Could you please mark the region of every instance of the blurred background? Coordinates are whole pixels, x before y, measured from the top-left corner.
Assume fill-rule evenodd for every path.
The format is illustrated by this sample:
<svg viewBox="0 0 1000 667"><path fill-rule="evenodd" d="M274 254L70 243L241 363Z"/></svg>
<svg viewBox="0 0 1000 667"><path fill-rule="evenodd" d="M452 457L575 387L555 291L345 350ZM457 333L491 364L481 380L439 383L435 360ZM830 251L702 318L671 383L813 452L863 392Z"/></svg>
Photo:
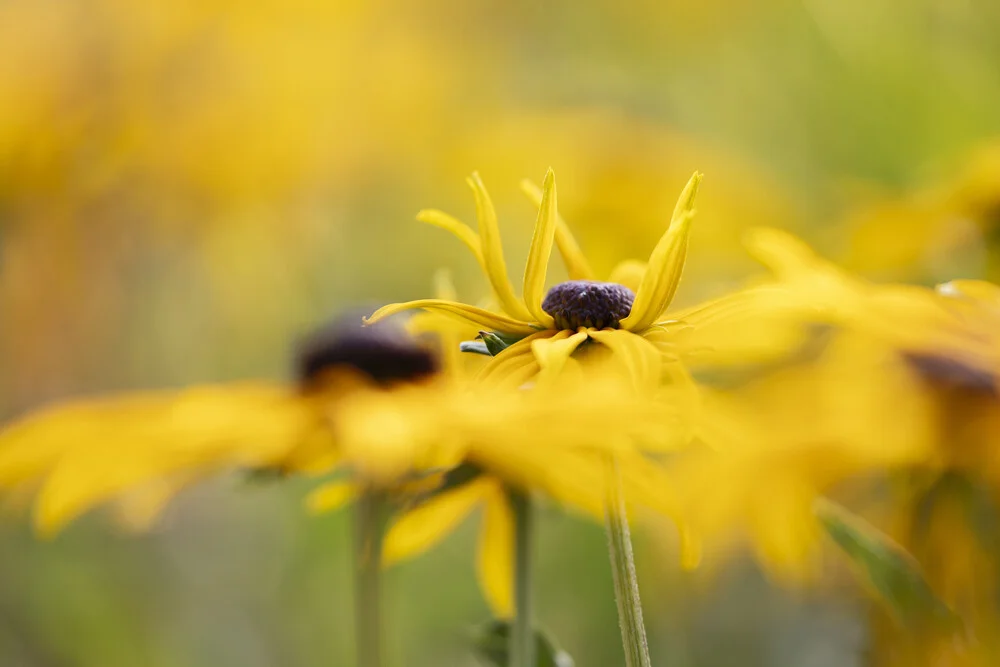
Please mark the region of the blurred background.
<svg viewBox="0 0 1000 667"><path fill-rule="evenodd" d="M479 169L497 204L512 273L519 274L535 215L517 183L556 170L561 211L600 270L628 257L645 258L662 231L681 187L695 168L706 173L680 302L690 303L731 289L757 270L740 247L741 231L759 224L791 229L846 267L871 277L929 284L957 277L1000 277L1000 4L989 0L723 0L614 3L431 0L419 3L282 0L146 3L133 0L0 0L0 417L9 418L51 401L103 392L255 377L287 377L291 342L347 306L427 296L437 267L451 266L462 298L477 300L485 290L474 261L452 237L413 220L420 208L439 208L471 221L474 207L463 177ZM35 542L22 512L11 512L0 525L0 666L43 667L343 665L352 663L350 579L345 515L309 517L300 508L308 484L258 485L230 478L183 495L151 535L121 535L100 515L74 525L52 542ZM672 550L652 529L638 535L639 565L653 652L658 664L822 667L863 664L867 636L863 612L851 591L802 591L773 585L739 552L703 573L681 574ZM551 510L544 518L538 555L539 619L583 667L623 663L602 528ZM429 555L391 571L391 657L405 666L470 665L469 629L489 616L474 583L472 524Z"/></svg>

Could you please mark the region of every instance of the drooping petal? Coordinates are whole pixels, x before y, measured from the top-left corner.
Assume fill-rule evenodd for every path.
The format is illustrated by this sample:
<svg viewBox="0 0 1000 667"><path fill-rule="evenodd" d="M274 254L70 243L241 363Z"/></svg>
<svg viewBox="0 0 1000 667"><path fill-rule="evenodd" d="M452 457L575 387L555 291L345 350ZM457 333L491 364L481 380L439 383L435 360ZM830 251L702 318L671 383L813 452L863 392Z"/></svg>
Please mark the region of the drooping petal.
<svg viewBox="0 0 1000 667"><path fill-rule="evenodd" d="M671 302L678 286L685 262L691 221L695 212L693 204L702 176L696 171L681 193L669 226L650 256L647 269L636 295L630 315L621 322L621 327L631 331L641 331L657 321Z"/></svg>
<svg viewBox="0 0 1000 667"><path fill-rule="evenodd" d="M55 408L13 426L0 434L0 469L4 474L3 483L15 483L27 477L45 477L36 505L36 523L42 534L51 534L77 516L106 501L115 499L147 484L178 478L194 481L212 473L239 466L264 467L279 465L315 430L318 416L313 405L285 386L253 383L196 387L182 391L158 392L136 397L106 399ZM39 457L24 457L23 448L38 449Z"/></svg>
<svg viewBox="0 0 1000 667"><path fill-rule="evenodd" d="M357 496L358 489L355 483L339 481L324 484L309 494L306 499L306 505L309 511L316 514L336 511L352 500Z"/></svg>
<svg viewBox="0 0 1000 667"><path fill-rule="evenodd" d="M1000 286L986 281L985 280L954 280L937 286L937 291L947 296L961 296L978 302L985 307L991 307L995 310L1000 308Z"/></svg>
<svg viewBox="0 0 1000 667"><path fill-rule="evenodd" d="M513 560L515 536L513 515L507 495L498 484L494 484L486 496L486 501L479 539L477 559L477 574L482 591L495 617L502 619L510 618L513 613L514 564Z"/></svg>
<svg viewBox="0 0 1000 667"><path fill-rule="evenodd" d="M366 325L374 324L380 320L403 311L415 309L422 309L440 313L458 321L480 329L493 330L513 334L530 334L538 332L538 328L528 322L511 318L503 315L465 304L437 299L424 299L401 303L390 304L377 310L369 317L363 320Z"/></svg>
<svg viewBox="0 0 1000 667"><path fill-rule="evenodd" d="M149 530L168 505L181 491L192 483L196 477L188 474L152 481L124 495L112 507L116 523L123 530L136 533Z"/></svg>
<svg viewBox="0 0 1000 667"><path fill-rule="evenodd" d="M423 210L417 213L416 220L439 227L452 233L471 251L484 273L488 272L479 235L465 224L457 219L439 210Z"/></svg>
<svg viewBox="0 0 1000 667"><path fill-rule="evenodd" d="M606 329L598 331L590 331L590 337L609 348L614 356L615 361L619 361L627 370L632 380L639 389L654 388L659 384L662 363L661 354L655 345L636 334L622 329Z"/></svg>
<svg viewBox="0 0 1000 667"><path fill-rule="evenodd" d="M383 563L387 565L421 554L439 542L467 516L478 503L482 502L493 486L488 479L476 479L453 490L441 493L402 515L387 531L383 546Z"/></svg>
<svg viewBox="0 0 1000 667"><path fill-rule="evenodd" d="M588 333L585 329L573 334L563 330L548 338L539 338L531 342L531 350L542 371L551 376L558 374L563 368L567 360L588 337Z"/></svg>
<svg viewBox="0 0 1000 667"><path fill-rule="evenodd" d="M524 304L514 292L508 277L495 209L478 173L474 172L467 181L475 196L480 239L485 263L487 277L496 295L503 310L511 316L522 320L531 321L531 315Z"/></svg>
<svg viewBox="0 0 1000 667"><path fill-rule="evenodd" d="M556 226L557 210L557 197L553 171L548 169L543 184L543 193L534 230L525 270L523 288L524 302L534 318L546 328L554 328L553 318L542 310L541 304L545 294L545 283L548 263L551 253Z"/></svg>
<svg viewBox="0 0 1000 667"><path fill-rule="evenodd" d="M568 226L557 212L556 217L555 243L566 267L570 280L594 280L595 275ZM529 180L522 180L521 189L533 203L536 207L540 207L543 199L543 193L541 189Z"/></svg>
<svg viewBox="0 0 1000 667"><path fill-rule="evenodd" d="M637 260L632 259L620 262L612 271L609 277L609 282L615 283L628 288L633 291L633 293L637 292L646 273L647 269L647 263Z"/></svg>
<svg viewBox="0 0 1000 667"><path fill-rule="evenodd" d="M477 377L477 381L516 387L538 372L540 368L539 364L533 352L532 344L536 341L547 339L557 334L549 330L535 333L513 344L491 359L482 369Z"/></svg>

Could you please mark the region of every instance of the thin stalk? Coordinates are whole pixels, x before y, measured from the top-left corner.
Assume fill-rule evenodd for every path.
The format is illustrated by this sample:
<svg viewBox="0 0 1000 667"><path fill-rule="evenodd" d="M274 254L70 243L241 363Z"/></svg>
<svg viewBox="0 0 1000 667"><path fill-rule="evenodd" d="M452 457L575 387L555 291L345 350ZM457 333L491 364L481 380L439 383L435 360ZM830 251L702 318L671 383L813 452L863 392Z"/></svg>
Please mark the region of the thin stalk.
<svg viewBox="0 0 1000 667"><path fill-rule="evenodd" d="M531 556L533 515L530 498L524 492L509 490L509 498L513 512L515 533L514 552L515 584L514 583L515 616L512 622L509 640L509 667L535 667L535 644L533 628L531 596Z"/></svg>
<svg viewBox="0 0 1000 667"><path fill-rule="evenodd" d="M382 667L380 559L383 534L383 498L376 492L368 490L359 495L355 505L355 633L357 662L358 667Z"/></svg>
<svg viewBox="0 0 1000 667"><path fill-rule="evenodd" d="M612 456L608 462L608 496L605 510L606 528L621 632L627 667L651 667L648 646L644 624L625 501L617 462Z"/></svg>

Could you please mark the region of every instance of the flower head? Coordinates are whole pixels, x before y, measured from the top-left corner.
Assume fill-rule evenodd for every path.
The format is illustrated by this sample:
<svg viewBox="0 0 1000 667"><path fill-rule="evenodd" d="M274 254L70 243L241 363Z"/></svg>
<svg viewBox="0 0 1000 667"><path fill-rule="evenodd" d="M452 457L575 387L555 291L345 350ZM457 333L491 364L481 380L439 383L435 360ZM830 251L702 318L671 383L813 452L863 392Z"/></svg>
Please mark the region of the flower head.
<svg viewBox="0 0 1000 667"><path fill-rule="evenodd" d="M522 338L498 355L483 371L483 375L520 383L541 371L554 372L566 367L568 359L587 341L594 341L621 359L634 374L659 377L661 357L655 333L663 330L664 314L677 290L684 264L695 198L702 174L695 173L682 191L668 227L644 267L633 261L623 263L612 274L611 282L598 282L568 228L558 215L555 178L549 169L540 192L528 183L524 189L536 200L539 209L524 273L522 294L519 298L511 285L503 255L496 213L483 183L476 173L467 180L475 197L479 233L441 211L421 211L417 219L443 228L455 234L473 253L489 281L498 309L489 310L449 300L427 299L388 305L376 311L366 322L372 324L401 310L420 309L437 312L478 328ZM572 280L545 290L548 264L553 244L559 249ZM625 276L638 279L625 286Z"/></svg>

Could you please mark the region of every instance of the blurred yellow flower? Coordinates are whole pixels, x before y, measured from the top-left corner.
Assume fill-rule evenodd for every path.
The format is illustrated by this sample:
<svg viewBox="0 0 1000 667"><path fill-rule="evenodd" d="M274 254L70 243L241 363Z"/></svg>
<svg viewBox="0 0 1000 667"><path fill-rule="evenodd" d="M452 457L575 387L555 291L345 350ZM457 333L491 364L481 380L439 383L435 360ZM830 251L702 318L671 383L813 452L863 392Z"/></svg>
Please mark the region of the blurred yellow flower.
<svg viewBox="0 0 1000 667"><path fill-rule="evenodd" d="M468 436L461 464L444 475L441 487L425 497L420 497L398 517L385 537L384 556L387 565L426 551L448 534L479 506L484 510L479 541L477 570L485 596L498 617L509 617L512 611L514 534L510 494L540 492L563 505L602 520L609 488L608 463L613 455L619 466L629 502L648 507L674 518L678 516L663 489L663 477L658 465L638 449L641 445L666 449L683 444L683 431L677 424L685 418L662 396L654 398L640 394L631 383L617 373L606 374L592 369L585 384L569 374L521 391L511 391L489 383L469 397L479 401L494 396L476 410L465 411L466 418L452 427Z"/></svg>
<svg viewBox="0 0 1000 667"><path fill-rule="evenodd" d="M413 402L432 406L442 394L433 356L390 328L354 333L338 324L306 341L299 356L299 386L258 381L116 396L55 406L8 425L0 433L0 486L38 489L35 517L39 530L47 535L95 505L124 496L126 511L133 519L151 518L181 488L208 475L235 467L319 473L346 467L366 484L389 484L432 457L422 433L408 423L405 435L393 430L392 411Z"/></svg>

